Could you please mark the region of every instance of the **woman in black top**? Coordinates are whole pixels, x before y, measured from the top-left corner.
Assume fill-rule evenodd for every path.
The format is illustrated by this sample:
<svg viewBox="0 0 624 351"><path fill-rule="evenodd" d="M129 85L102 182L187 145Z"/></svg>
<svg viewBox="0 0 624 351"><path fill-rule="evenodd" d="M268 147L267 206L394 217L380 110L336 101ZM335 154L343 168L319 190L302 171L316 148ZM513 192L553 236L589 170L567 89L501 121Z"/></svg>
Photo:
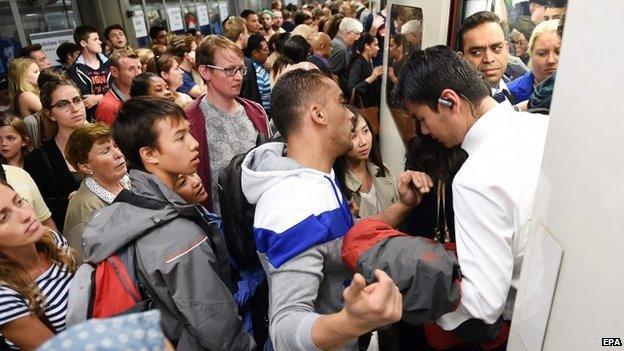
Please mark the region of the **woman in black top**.
<svg viewBox="0 0 624 351"><path fill-rule="evenodd" d="M348 89L352 95L355 89L355 99L351 103L357 107L378 107L380 98L381 86L381 82L380 78L383 73L383 66L373 67L372 59L377 56L379 49L377 39L369 33L363 33L358 40L353 43L353 51L350 72L348 82Z"/></svg>
<svg viewBox="0 0 624 351"><path fill-rule="evenodd" d="M61 233L70 196L79 188L81 178L78 174L68 163L65 158L65 146L70 135L74 130L85 123L86 119L85 106L80 92L71 80L61 80L47 82L41 89L42 115L45 126L45 133L41 147L28 154L25 160L24 168L32 176L52 214L52 217Z"/></svg>

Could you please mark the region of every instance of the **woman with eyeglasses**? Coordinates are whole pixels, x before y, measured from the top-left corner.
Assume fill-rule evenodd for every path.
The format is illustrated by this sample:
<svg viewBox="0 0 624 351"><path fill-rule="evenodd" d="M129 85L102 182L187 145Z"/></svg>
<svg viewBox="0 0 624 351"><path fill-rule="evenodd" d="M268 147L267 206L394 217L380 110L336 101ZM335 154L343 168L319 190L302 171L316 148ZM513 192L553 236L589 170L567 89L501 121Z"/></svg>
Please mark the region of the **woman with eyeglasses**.
<svg viewBox="0 0 624 351"><path fill-rule="evenodd" d="M65 156L65 148L70 135L74 130L86 123L86 114L84 102L79 90L71 80L48 81L42 88L40 94L43 107L41 113L45 128L42 145L27 155L24 164L24 169L32 176L52 214L52 218L62 232L69 199L79 187L82 177L68 162Z"/></svg>
<svg viewBox="0 0 624 351"><path fill-rule="evenodd" d="M173 94L175 103L184 109L190 102L194 101L192 97L185 93L176 90L183 84L183 71L180 67L180 59L170 54L164 54L162 55L156 56L148 62L147 68L148 72L153 72L164 80L167 84L169 89Z"/></svg>

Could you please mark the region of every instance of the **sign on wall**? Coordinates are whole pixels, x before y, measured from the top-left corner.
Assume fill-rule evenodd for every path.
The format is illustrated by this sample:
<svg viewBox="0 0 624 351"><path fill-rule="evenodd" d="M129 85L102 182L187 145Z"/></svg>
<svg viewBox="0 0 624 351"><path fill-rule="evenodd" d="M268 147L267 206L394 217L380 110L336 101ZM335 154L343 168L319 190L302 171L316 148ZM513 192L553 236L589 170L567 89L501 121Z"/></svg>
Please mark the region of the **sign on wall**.
<svg viewBox="0 0 624 351"><path fill-rule="evenodd" d="M136 37L139 38L145 37L148 35L145 20L144 13L142 9L138 10L134 10L133 13L132 21Z"/></svg>
<svg viewBox="0 0 624 351"><path fill-rule="evenodd" d="M167 14L169 21L170 30L173 31L183 30L184 28L182 16L180 7L167 7Z"/></svg>
<svg viewBox="0 0 624 351"><path fill-rule="evenodd" d="M199 24L201 26L210 25L209 21L208 10L206 5L197 5L196 7Z"/></svg>
<svg viewBox="0 0 624 351"><path fill-rule="evenodd" d="M55 62L57 58L56 51L57 47L61 44L67 42L73 42L73 29L64 29L66 30L53 31L49 32L35 33L29 34L31 44L40 44L43 50L51 61Z"/></svg>

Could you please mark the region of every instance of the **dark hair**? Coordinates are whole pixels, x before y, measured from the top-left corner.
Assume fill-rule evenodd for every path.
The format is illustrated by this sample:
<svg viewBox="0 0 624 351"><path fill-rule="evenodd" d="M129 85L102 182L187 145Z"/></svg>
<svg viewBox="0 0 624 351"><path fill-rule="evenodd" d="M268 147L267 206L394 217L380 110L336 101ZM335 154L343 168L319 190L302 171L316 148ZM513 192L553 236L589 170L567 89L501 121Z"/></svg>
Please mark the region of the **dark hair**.
<svg viewBox="0 0 624 351"><path fill-rule="evenodd" d="M288 40L289 40L291 36L291 32L285 32L283 33L277 33L271 36L268 43L271 52L275 51L281 54L283 51L283 47Z"/></svg>
<svg viewBox="0 0 624 351"><path fill-rule="evenodd" d="M81 47L78 45L74 43L68 42L66 42L59 45L56 50L56 53L60 62L64 64L67 63L67 56L77 51L81 51Z"/></svg>
<svg viewBox="0 0 624 351"><path fill-rule="evenodd" d="M152 79L159 78L160 76L152 72L145 72L136 76L132 79L130 91L130 96L133 97L140 96L144 96L148 95L149 89L150 88Z"/></svg>
<svg viewBox="0 0 624 351"><path fill-rule="evenodd" d="M296 131L300 124L299 117L302 108L305 108L309 101L324 96L325 89L319 84L326 84L325 81L330 79L324 74L317 70L306 71L301 69L291 71L287 72L278 79L273 87L271 95L271 115L276 127L282 136L287 139L292 132Z"/></svg>
<svg viewBox="0 0 624 351"><path fill-rule="evenodd" d="M109 35L111 31L116 30L121 30L124 34L125 35L125 31L123 27L119 24L114 24L105 28L104 33L103 31L104 38L109 39Z"/></svg>
<svg viewBox="0 0 624 351"><path fill-rule="evenodd" d="M495 23L500 26L503 31L500 18L495 13L488 11L482 11L474 14L465 19L458 29L458 38L459 50L463 52L464 39L464 35L469 31L484 23Z"/></svg>
<svg viewBox="0 0 624 351"><path fill-rule="evenodd" d="M448 184L468 157L467 153L459 146L447 148L430 136L418 133L408 142L405 167L406 170L416 170L426 173L432 177L435 182L440 180Z"/></svg>
<svg viewBox="0 0 624 351"><path fill-rule="evenodd" d="M370 121L362 115L361 110L351 105L345 106L353 113L355 117L353 121L354 127L355 128L361 119L364 120L372 136L372 142L368 160L378 167L378 172L372 176L377 177L384 177L389 175L389 171L383 163L379 146L378 138L372 131L372 127ZM346 160L346 154L337 159L333 167L339 183L346 194L348 199L352 199L353 193L346 186L346 174L348 171L348 166Z"/></svg>
<svg viewBox="0 0 624 351"><path fill-rule="evenodd" d="M424 50L416 51L410 55L402 69L397 87L397 94L400 99L408 100L414 103L427 105L434 111L438 111L438 100L444 89L451 89L473 104L476 104L489 95L490 91L486 83L470 63L446 46L438 45Z"/></svg>
<svg viewBox="0 0 624 351"><path fill-rule="evenodd" d="M299 10L301 11L296 11L294 14L294 23L297 25L302 24L306 24L304 23L307 19L308 20L313 18L308 14L306 12Z"/></svg>
<svg viewBox="0 0 624 351"><path fill-rule="evenodd" d="M332 16L325 25L327 27L326 29L326 33L333 39L337 34L339 30L340 24L345 17L343 14L338 13L333 15Z"/></svg>
<svg viewBox="0 0 624 351"><path fill-rule="evenodd" d="M95 27L88 25L82 25L75 28L73 35L74 40L77 45L80 45L81 40L87 40L90 34L94 33L98 33L98 31Z"/></svg>
<svg viewBox="0 0 624 351"><path fill-rule="evenodd" d="M167 31L167 30L165 27L161 26L154 26L150 28L150 32L149 34L151 39L153 40L157 37L159 32L164 31L162 30Z"/></svg>
<svg viewBox="0 0 624 351"><path fill-rule="evenodd" d="M33 52L42 50L42 48L41 44L36 43L36 44L29 45L24 47L20 49L18 55L19 57L23 57L30 58L30 54Z"/></svg>
<svg viewBox="0 0 624 351"><path fill-rule="evenodd" d="M568 1L566 0L550 0L546 3L545 7L550 8L566 8L567 6Z"/></svg>
<svg viewBox="0 0 624 351"><path fill-rule="evenodd" d="M375 40L377 38L368 32L363 32L360 36L353 44L352 52L351 55L350 62L353 62L356 58L362 54L365 48L365 45L369 45L373 43Z"/></svg>
<svg viewBox="0 0 624 351"><path fill-rule="evenodd" d="M252 34L248 39L247 46L244 51L245 56L249 58L251 58L253 51L257 50L261 50L262 46L262 42L266 42L266 40L263 35L259 34Z"/></svg>
<svg viewBox="0 0 624 351"><path fill-rule="evenodd" d="M311 46L306 39L299 35L292 36L285 42L281 53L275 62L272 67L272 76L276 77L277 75L289 65L292 65L301 62L306 61L309 55Z"/></svg>
<svg viewBox="0 0 624 351"><path fill-rule="evenodd" d="M289 20L293 17L292 16L291 11L286 8L282 8L282 14L284 21Z"/></svg>
<svg viewBox="0 0 624 351"><path fill-rule="evenodd" d="M143 147L157 148L158 131L155 126L158 121L164 119L170 119L178 121L182 121L186 118L184 112L180 106L168 100L159 97L143 96L138 97L133 97L124 103L118 112L116 121L113 126L113 134L116 143L126 158L130 167L145 171L145 169L139 151Z"/></svg>
<svg viewBox="0 0 624 351"><path fill-rule="evenodd" d="M407 55L412 51L411 49L411 45L404 34L396 34L390 39L397 45L402 47L402 51L403 55Z"/></svg>
<svg viewBox="0 0 624 351"><path fill-rule="evenodd" d="M240 13L240 17L247 19L247 17L251 15L256 14L256 12L250 9L245 9Z"/></svg>

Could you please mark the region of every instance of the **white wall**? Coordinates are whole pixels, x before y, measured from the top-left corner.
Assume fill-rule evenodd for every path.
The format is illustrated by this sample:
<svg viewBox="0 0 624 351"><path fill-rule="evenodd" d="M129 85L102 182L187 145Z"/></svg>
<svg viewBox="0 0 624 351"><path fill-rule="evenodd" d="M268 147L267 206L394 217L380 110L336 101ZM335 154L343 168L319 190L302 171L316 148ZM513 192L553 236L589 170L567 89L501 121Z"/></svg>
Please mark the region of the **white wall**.
<svg viewBox="0 0 624 351"><path fill-rule="evenodd" d="M535 323L535 306L540 306L548 321L542 350L600 350L602 337L624 337L624 155L624 118L621 101L624 97L624 43L621 39L624 27L621 16L624 11L624 2L620 0L584 1L572 0L569 7L548 136L542 168L543 172L538 190L541 195L536 199L534 230L528 244L509 342L508 350L527 350L540 349L527 347L527 341L540 335L539 325ZM551 282L557 282L549 317L548 280L542 280L542 291L527 291L527 286L548 276L553 267L536 264L556 255L556 250L537 244L550 236L563 250L562 266L558 276L551 276Z"/></svg>

